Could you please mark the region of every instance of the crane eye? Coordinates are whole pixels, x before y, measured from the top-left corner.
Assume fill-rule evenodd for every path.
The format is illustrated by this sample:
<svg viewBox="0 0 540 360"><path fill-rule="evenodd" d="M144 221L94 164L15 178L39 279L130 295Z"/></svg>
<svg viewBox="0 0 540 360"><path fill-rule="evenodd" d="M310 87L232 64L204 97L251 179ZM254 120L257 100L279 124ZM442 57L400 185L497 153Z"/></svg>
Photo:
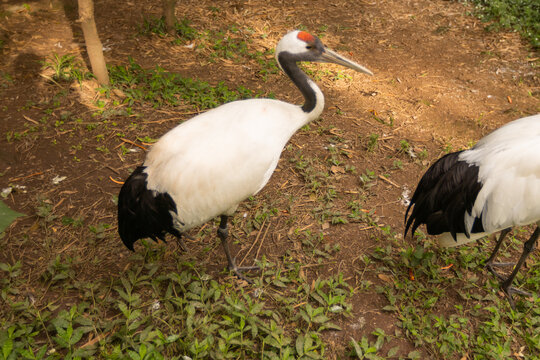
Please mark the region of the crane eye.
<svg viewBox="0 0 540 360"><path fill-rule="evenodd" d="M314 48L312 45L308 45L307 44L306 49L310 50Z"/></svg>

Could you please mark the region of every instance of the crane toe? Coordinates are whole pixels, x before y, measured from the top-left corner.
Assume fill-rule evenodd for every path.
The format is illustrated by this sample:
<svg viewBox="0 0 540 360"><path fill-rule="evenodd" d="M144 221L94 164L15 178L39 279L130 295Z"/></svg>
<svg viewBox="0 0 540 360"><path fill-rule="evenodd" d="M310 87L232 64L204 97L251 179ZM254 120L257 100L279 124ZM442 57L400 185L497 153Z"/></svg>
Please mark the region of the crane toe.
<svg viewBox="0 0 540 360"><path fill-rule="evenodd" d="M260 267L256 265L250 266L240 266L240 267L236 265L236 258L232 258L228 265L229 270L233 272L238 278L243 280L249 283L249 284L253 284L253 280L250 279L246 277L243 273L243 272L247 271L256 270L260 270Z"/></svg>
<svg viewBox="0 0 540 360"><path fill-rule="evenodd" d="M485 264L485 267L494 275L500 280L503 281L508 279L494 269L496 268L494 267L512 267L516 264L512 262L489 262Z"/></svg>
<svg viewBox="0 0 540 360"><path fill-rule="evenodd" d="M506 296L511 307L514 311L516 309L514 300L512 294L516 294L528 297L533 297L533 294L529 292L516 288L512 286L506 286L506 288L504 282L501 287L503 291Z"/></svg>

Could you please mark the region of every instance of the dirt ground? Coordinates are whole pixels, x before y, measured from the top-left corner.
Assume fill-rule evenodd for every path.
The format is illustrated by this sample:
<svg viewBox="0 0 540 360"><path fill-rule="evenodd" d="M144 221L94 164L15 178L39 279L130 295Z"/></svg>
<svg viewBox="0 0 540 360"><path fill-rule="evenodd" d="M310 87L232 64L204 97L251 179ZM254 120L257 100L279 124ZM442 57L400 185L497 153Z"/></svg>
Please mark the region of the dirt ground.
<svg viewBox="0 0 540 360"><path fill-rule="evenodd" d="M511 120L540 112L540 81L537 69L538 59L516 33L486 33L483 24L468 14L472 8L458 2L438 0L395 0L233 1L181 0L175 9L179 18L187 17L198 31L228 29L232 26L253 29L251 47L264 50L271 49L285 32L299 27L322 37L323 43L373 70L374 77L345 71L353 80L332 80L324 75L316 80L326 96L326 108L316 126L325 136L315 136L309 131L300 131L292 139L267 187L258 195L255 207L249 202L241 206L232 230L240 240L233 248L243 256L262 232L241 233L245 221L265 206L285 209L263 225L264 242L258 251L276 262L287 248L296 246L289 236L296 227L324 232L326 242L341 246L334 263L308 270L313 274L344 272L349 279L357 276L358 259L376 245L376 229L364 223L331 224L313 217L314 200L302 192L306 185L291 161L298 153L327 161L329 141L346 153L343 164L332 168L331 186L339 193L333 211L345 210L349 202L362 198L362 209L373 212L379 227L388 225L398 233L403 233L403 193L413 189L426 167L446 151L468 147L484 135ZM143 150L124 141L146 135L156 138L195 112L190 107L136 107L137 116L111 116L108 126L90 137L85 129L62 126L62 121L75 114L85 125L92 122L98 98L110 105L111 99L101 98L89 82L69 87L49 81L40 64L54 53L86 59L74 0L27 2L30 11L18 1L0 1L0 76L0 188L18 185L4 201L12 208L28 216L17 219L1 241L0 263L22 260L30 291L46 292L39 280L45 266L59 254L75 254L81 259L77 269L79 278L108 278L117 276L129 267L129 254L116 235L116 207L113 201L129 171L144 160ZM210 62L205 51L171 43L170 39L137 34L145 17L161 15L160 2L96 0L97 25L109 64L126 64L129 56L148 69L160 64L164 69L215 84L223 80L231 89L241 85L265 93L273 92L278 99L299 104L303 99L284 74L270 75L265 82L255 70L256 65L218 58ZM381 310L387 303L383 296L375 294L353 298L353 318L343 325L347 336L333 338L338 349L350 338L380 328L391 333L395 326L392 315ZM108 224L98 247L88 239L93 235L87 229L74 232L57 221L44 232L37 215L44 205L54 217L84 218L84 225ZM190 256L218 278L223 267L222 249L214 245L209 256L203 250L215 241L208 235L205 244L189 240ZM376 173L368 191L363 191L360 176L367 169ZM399 150L406 139L415 154L425 154L424 159L413 158ZM57 104L47 113L50 126L31 132L56 100ZM369 135L378 134L377 148L368 152ZM118 152L122 144L135 150L127 155ZM315 69L339 70L335 65L316 65ZM385 281L375 274L364 275L375 283ZM405 340L399 344L405 350L415 348ZM367 325L361 330L356 321L362 317ZM344 166L354 166L358 173L346 172ZM402 168L396 168L395 160L401 160ZM66 177L55 185L54 177ZM139 128L130 127L131 122L139 122ZM97 150L104 145L109 151Z"/></svg>

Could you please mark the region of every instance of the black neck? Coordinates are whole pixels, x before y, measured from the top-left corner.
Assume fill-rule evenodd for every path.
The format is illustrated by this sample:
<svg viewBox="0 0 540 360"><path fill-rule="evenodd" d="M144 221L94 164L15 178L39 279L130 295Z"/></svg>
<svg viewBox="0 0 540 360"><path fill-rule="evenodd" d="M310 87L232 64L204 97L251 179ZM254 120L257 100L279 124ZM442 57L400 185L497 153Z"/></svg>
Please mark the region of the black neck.
<svg viewBox="0 0 540 360"><path fill-rule="evenodd" d="M302 106L302 110L307 113L310 113L315 108L317 100L315 91L311 86L308 81L309 79L305 73L301 71L296 62L298 62L293 55L289 53L285 52L278 55L278 61L281 67L286 74L288 76L301 92L304 97L305 102Z"/></svg>

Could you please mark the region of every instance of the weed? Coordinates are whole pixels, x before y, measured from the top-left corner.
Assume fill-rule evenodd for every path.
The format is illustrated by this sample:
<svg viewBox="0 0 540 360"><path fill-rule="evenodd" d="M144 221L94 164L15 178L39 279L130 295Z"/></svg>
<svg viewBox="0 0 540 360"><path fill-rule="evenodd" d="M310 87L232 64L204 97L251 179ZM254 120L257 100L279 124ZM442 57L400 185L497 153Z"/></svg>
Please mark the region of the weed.
<svg viewBox="0 0 540 360"><path fill-rule="evenodd" d="M521 33L531 44L535 48L540 48L540 7L537 2L530 0L493 0L489 1L483 0L470 0L476 4L476 10L475 15L485 22L490 22L486 29L491 30L512 29Z"/></svg>
<svg viewBox="0 0 540 360"><path fill-rule="evenodd" d="M95 148L97 149L96 150L101 152L105 154L108 154L110 152L108 148L105 146L99 146Z"/></svg>
<svg viewBox="0 0 540 360"><path fill-rule="evenodd" d="M181 44L195 39L199 36L199 32L194 28L190 24L189 19L185 18L180 21L181 22L175 24L175 28L174 30L177 37L173 42L177 44ZM164 18L152 18L145 18L141 27L139 31L141 35L146 35L155 34L159 36L164 37L168 35L166 27Z"/></svg>
<svg viewBox="0 0 540 360"><path fill-rule="evenodd" d="M394 118L391 116L390 115L387 122L380 114L379 114L374 110L370 110L370 112L372 116L373 119L384 125L386 125L390 127L393 127L394 123Z"/></svg>
<svg viewBox="0 0 540 360"><path fill-rule="evenodd" d="M5 88L9 87L10 85L14 83L14 80L12 76L7 73L3 72L0 72L0 87Z"/></svg>
<svg viewBox="0 0 540 360"><path fill-rule="evenodd" d="M154 143L158 141L158 139L149 137L150 136L145 136L143 137L137 137L137 140L141 141L143 143L150 144Z"/></svg>
<svg viewBox="0 0 540 360"><path fill-rule="evenodd" d="M63 216L61 221L63 225L70 226L77 228L82 226L84 222L84 219L82 218L73 218L65 216Z"/></svg>
<svg viewBox="0 0 540 360"><path fill-rule="evenodd" d="M452 144L446 144L443 149L444 153L448 154L449 153L453 151L453 147Z"/></svg>
<svg viewBox="0 0 540 360"><path fill-rule="evenodd" d="M377 134L371 134L368 138L367 146L367 150L368 152L372 152L377 148L378 144L379 135Z"/></svg>
<svg viewBox="0 0 540 360"><path fill-rule="evenodd" d="M371 334L376 336L376 340L373 344L365 336L358 342L351 338L351 342L349 344L352 348L351 356L355 356L359 359L384 360L383 359L395 357L399 349L398 347L394 347L389 350L386 356L382 356L378 354L384 344L388 341L388 337L382 329L377 329Z"/></svg>
<svg viewBox="0 0 540 360"><path fill-rule="evenodd" d="M427 159L428 155L428 153L427 149L423 149L423 150L419 152L416 154L419 160L423 160Z"/></svg>
<svg viewBox="0 0 540 360"><path fill-rule="evenodd" d="M53 220L57 218L57 217L58 216L53 214L53 206L49 200L45 199L39 201L39 205L36 206L36 215L40 218L42 219L46 222L52 222Z"/></svg>
<svg viewBox="0 0 540 360"><path fill-rule="evenodd" d="M403 168L403 162L401 160L397 159L396 158L393 162L392 169L397 170L402 170Z"/></svg>
<svg viewBox="0 0 540 360"><path fill-rule="evenodd" d="M84 70L81 63L72 55L67 54L62 56L57 55L59 54L54 53L48 60L42 61L43 68L49 68L53 70L53 79L57 81L78 81L79 83L86 79L90 78L92 75Z"/></svg>
<svg viewBox="0 0 540 360"><path fill-rule="evenodd" d="M42 275L42 279L47 282L51 285L59 285L59 283L66 279L71 279L75 277L75 273L72 267L74 259L66 256L63 260L60 255L57 255L54 260L51 261L45 271Z"/></svg>
<svg viewBox="0 0 540 360"><path fill-rule="evenodd" d="M0 345L6 358L43 358L48 350L53 357L51 350L62 358L116 358L122 354L129 354L130 358L160 358L164 356L172 358L179 353L194 358L260 358L264 359L309 357L323 359L326 347L322 333L328 329L340 329L333 322L337 316L349 315L351 308L349 301L353 291L340 274L327 278L317 278L312 285L299 276L300 264L287 262L277 266L263 259L260 265L263 270L261 281L256 281L265 288L257 298L227 284L220 284L204 273L198 274L193 264L180 263L177 270L161 268L161 263L151 261L135 266L109 286L102 284L85 284L86 294L74 304L63 309L50 305L43 308L36 308L26 303L20 304L23 315L15 322L3 321L0 331ZM49 265L43 276L50 286L74 286L76 260L58 255ZM0 282L4 288L18 289L21 266L17 265L0 264L0 271L10 275ZM295 331L290 331L281 325L287 316L303 325ZM99 346L85 344L97 336L100 340ZM106 313L113 317L103 322L101 314ZM43 339L48 339L44 346Z"/></svg>
<svg viewBox="0 0 540 360"><path fill-rule="evenodd" d="M143 24L139 30L140 34L145 35L155 34L163 37L167 35L167 31L164 18L156 18L150 17L152 18L146 18L143 20Z"/></svg>
<svg viewBox="0 0 540 360"><path fill-rule="evenodd" d="M390 274L392 281L390 285L378 286L377 291L385 295L389 303L383 310L397 313L400 323L400 327L412 342L433 355L429 357L453 358L467 352L474 358L508 359L512 351L512 345L508 337L509 332L521 332L525 328L529 329L531 325L515 318L515 313L502 310L500 306L507 306L504 300L490 294L493 288L498 289L498 281L490 282L483 286L475 274L483 269L484 254L490 253L482 248L471 247L435 252L431 250L431 245L427 239L421 239L421 244L413 247L399 244L395 234L389 227L383 232L388 240L387 245L379 247L371 254L378 266L378 271ZM449 294L447 289L458 289L459 295L468 301L482 301L471 307L456 306L452 314L442 313L438 310L440 305L445 303ZM532 341L528 346L531 354L538 352L538 341ZM452 275L447 273L449 267L455 269ZM358 349L365 352L366 344ZM488 294L483 291L482 287L487 288ZM421 353L413 354L418 359ZM523 315L521 311L519 317Z"/></svg>
<svg viewBox="0 0 540 360"><path fill-rule="evenodd" d="M411 149L411 147L408 141L406 140L401 140L400 143L400 150L398 150L402 153L410 153Z"/></svg>
<svg viewBox="0 0 540 360"><path fill-rule="evenodd" d="M366 169L366 171L360 175L360 181L365 189L367 189L374 185L373 181L374 181L376 177L375 172L371 171L368 169Z"/></svg>
<svg viewBox="0 0 540 360"><path fill-rule="evenodd" d="M212 40L211 50L214 50L210 53L211 58L217 58L234 59L241 58L248 55L248 45L246 40L227 35L225 32L217 31L219 32L212 32L209 36Z"/></svg>
<svg viewBox="0 0 540 360"><path fill-rule="evenodd" d="M104 238L106 234L106 231L112 226L109 224L102 223L95 226L91 225L89 225L89 230L95 235L95 239L99 240Z"/></svg>

